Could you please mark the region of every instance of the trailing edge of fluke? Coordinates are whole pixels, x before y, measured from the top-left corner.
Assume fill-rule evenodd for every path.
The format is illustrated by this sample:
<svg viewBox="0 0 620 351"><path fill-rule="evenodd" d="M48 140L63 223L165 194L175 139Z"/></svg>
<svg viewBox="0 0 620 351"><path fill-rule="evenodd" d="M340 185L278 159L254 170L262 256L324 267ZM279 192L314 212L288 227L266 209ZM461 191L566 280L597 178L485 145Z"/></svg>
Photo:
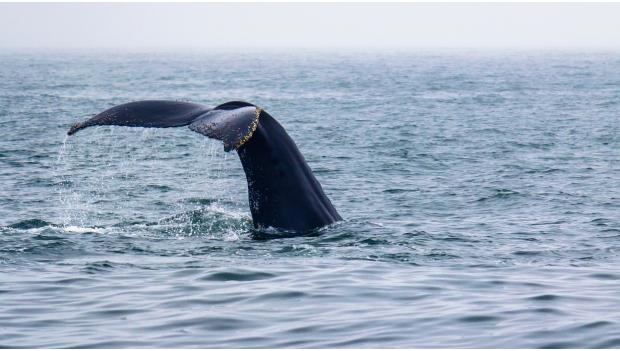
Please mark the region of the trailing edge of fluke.
<svg viewBox="0 0 620 351"><path fill-rule="evenodd" d="M210 108L194 103L160 100L147 100L127 103L113 107L83 122L74 124L68 132L68 136L90 126L108 125L163 128L187 126L193 131L223 142L225 151L236 149L245 172L248 185L249 203L254 225L258 229L272 228L285 231L306 232L332 223L342 219L329 200L294 142L279 123L264 110L250 103L238 101L229 102Z"/></svg>

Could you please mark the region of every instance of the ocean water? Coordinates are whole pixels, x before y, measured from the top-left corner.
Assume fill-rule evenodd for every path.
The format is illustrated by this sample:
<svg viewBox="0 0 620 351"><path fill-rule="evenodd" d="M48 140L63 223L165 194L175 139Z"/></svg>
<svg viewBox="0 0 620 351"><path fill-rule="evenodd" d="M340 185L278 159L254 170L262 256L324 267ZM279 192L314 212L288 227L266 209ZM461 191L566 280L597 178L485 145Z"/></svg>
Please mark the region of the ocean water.
<svg viewBox="0 0 620 351"><path fill-rule="evenodd" d="M620 347L620 53L431 51L409 52L280 52L194 53L0 52L0 347L358 347ZM185 128L163 129L96 127L66 139L69 126L114 105L140 99L177 99L213 105L240 98L260 105L281 122L298 145L330 199L345 220L306 236L265 238L252 231L244 173L235 153L224 153L221 145Z"/></svg>

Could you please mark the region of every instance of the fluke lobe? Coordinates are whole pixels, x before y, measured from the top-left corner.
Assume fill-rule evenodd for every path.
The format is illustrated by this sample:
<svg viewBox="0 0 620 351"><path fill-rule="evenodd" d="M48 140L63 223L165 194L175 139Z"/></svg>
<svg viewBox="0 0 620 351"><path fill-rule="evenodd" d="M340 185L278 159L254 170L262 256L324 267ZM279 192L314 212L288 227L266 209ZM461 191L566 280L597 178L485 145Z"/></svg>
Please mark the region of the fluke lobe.
<svg viewBox="0 0 620 351"><path fill-rule="evenodd" d="M113 107L83 122L74 124L67 134L71 135L89 126L109 125L162 128L188 126L191 130L212 138L223 141L225 151L236 149L245 172L248 185L249 203L254 225L258 229L274 228L287 231L304 232L338 221L342 219L329 200L294 142L279 123L265 111L250 103L238 101L228 102L211 109L199 104L176 101L151 100L127 103Z"/></svg>

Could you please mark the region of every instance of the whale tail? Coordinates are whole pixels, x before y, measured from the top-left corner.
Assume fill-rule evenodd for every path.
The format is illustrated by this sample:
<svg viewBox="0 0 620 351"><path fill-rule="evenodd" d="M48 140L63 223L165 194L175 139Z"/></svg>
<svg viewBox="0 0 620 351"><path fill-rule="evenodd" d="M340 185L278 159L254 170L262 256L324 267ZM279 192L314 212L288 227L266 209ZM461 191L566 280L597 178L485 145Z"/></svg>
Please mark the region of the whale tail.
<svg viewBox="0 0 620 351"><path fill-rule="evenodd" d="M81 130L90 126L111 125L141 127L154 127L158 128L177 127L188 125L199 116L211 110L203 105L185 102L160 100L148 100L142 101L132 102L116 106L104 111L85 121L73 125L68 132L68 135L72 135Z"/></svg>
<svg viewBox="0 0 620 351"><path fill-rule="evenodd" d="M239 147L250 138L252 134L257 127L258 119L261 109L247 102L237 101L228 102L211 108L198 104L186 102L161 100L148 100L128 103L116 106L102 112L83 122L76 123L68 130L68 135L72 135L83 129L93 126L112 125L120 126L164 128L187 126L192 130L208 137L223 141L225 151L230 151Z"/></svg>
<svg viewBox="0 0 620 351"><path fill-rule="evenodd" d="M255 228L272 228L303 232L338 221L342 219L333 206L293 141L280 124L264 110L250 103L238 101L227 102L211 109L199 104L173 101L152 100L134 102L113 107L81 123L74 124L68 132L69 136L89 126L110 125L165 128L170 127L188 126L191 130L223 142L225 151L237 150L247 178L250 208Z"/></svg>

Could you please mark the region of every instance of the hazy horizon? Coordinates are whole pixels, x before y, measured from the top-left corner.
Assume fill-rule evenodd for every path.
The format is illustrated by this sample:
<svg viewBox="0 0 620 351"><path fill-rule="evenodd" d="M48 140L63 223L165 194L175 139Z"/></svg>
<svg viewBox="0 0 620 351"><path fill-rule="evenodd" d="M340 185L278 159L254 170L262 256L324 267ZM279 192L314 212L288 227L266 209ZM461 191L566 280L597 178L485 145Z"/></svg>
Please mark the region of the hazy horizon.
<svg viewBox="0 0 620 351"><path fill-rule="evenodd" d="M620 49L620 27L617 23L620 16L620 3L579 4L541 3L451 3L334 4L330 3L181 3L59 3L0 3L0 49L7 51L41 49L142 51L171 51L178 50L195 51L218 50L229 51L254 49L286 50L450 50L454 49L475 50L574 50L615 51Z"/></svg>

